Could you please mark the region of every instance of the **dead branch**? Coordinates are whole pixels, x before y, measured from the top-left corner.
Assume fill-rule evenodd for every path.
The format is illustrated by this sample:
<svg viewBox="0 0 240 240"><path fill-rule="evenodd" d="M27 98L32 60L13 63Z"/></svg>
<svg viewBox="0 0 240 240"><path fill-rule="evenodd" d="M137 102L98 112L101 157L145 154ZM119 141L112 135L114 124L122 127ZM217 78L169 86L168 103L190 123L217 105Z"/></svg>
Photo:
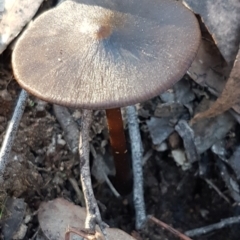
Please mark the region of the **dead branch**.
<svg viewBox="0 0 240 240"><path fill-rule="evenodd" d="M143 181L142 162L143 154L141 138L135 106L128 106L126 109L128 122L129 134L131 142L132 158L132 163L134 182L133 193L134 199L134 203L136 218L136 229L140 229L146 220L146 214L144 198Z"/></svg>
<svg viewBox="0 0 240 240"><path fill-rule="evenodd" d="M90 146L89 145L89 131L92 120L92 111L90 110L83 110L81 129L79 141L80 168L80 175L86 206L87 214L85 222L85 228L89 230L89 233L95 233L96 226L97 224L100 228L106 239L106 233L105 228L108 226L102 221L99 209L94 194L92 187L91 176L90 172L89 159Z"/></svg>
<svg viewBox="0 0 240 240"><path fill-rule="evenodd" d="M149 221L150 220L161 227L169 231L175 235L176 236L183 240L192 240L192 239L185 235L181 233L177 230L165 223L152 216L148 216Z"/></svg>
<svg viewBox="0 0 240 240"><path fill-rule="evenodd" d="M230 226L237 223L240 223L240 216L236 216L238 217L231 217L226 219L222 219L219 223L212 224L204 227L198 228L191 230L185 232L186 235L190 237L193 237L202 235L218 229L221 229L225 227Z"/></svg>

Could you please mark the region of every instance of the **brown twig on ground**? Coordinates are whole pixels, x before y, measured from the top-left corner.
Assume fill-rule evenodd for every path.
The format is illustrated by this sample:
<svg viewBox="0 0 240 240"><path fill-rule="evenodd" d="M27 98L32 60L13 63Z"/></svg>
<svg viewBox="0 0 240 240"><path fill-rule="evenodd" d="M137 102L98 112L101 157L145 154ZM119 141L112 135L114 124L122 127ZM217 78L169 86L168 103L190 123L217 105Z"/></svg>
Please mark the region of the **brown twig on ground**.
<svg viewBox="0 0 240 240"><path fill-rule="evenodd" d="M238 217L231 217L226 219L222 219L219 223L212 224L204 227L198 228L191 230L185 232L185 234L191 237L198 236L205 234L214 230L221 229L225 227L229 226L233 224L240 223L240 216L236 216Z"/></svg>
<svg viewBox="0 0 240 240"><path fill-rule="evenodd" d="M101 240L103 239L101 235L99 234L101 233L96 232L96 234L89 234L81 230L78 230L74 228L70 227L68 227L65 234L65 240L71 240L70 235L72 233L79 236L83 237L84 239L91 240Z"/></svg>
<svg viewBox="0 0 240 240"><path fill-rule="evenodd" d="M161 227L169 231L175 235L176 236L183 240L192 240L192 239L185 235L181 233L177 230L165 223L154 217L150 215L148 217L149 221L150 220Z"/></svg>

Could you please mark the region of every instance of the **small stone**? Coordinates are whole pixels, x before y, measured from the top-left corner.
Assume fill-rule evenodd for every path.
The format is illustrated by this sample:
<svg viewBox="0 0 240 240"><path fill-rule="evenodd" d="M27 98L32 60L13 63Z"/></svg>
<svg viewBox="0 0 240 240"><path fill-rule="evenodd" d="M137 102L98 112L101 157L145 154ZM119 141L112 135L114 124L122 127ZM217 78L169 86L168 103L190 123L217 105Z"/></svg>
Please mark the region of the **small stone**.
<svg viewBox="0 0 240 240"><path fill-rule="evenodd" d="M61 146L65 146L66 145L66 141L62 139L62 135L59 134L57 137L57 144Z"/></svg>
<svg viewBox="0 0 240 240"><path fill-rule="evenodd" d="M30 222L32 218L31 215L26 215L25 219L24 220L25 225L26 224Z"/></svg>
<svg viewBox="0 0 240 240"><path fill-rule="evenodd" d="M28 227L24 224L22 224L17 232L14 234L13 239L14 240L20 240L24 239L27 232Z"/></svg>
<svg viewBox="0 0 240 240"><path fill-rule="evenodd" d="M163 152L167 150L168 148L168 146L166 142L162 142L161 144L157 145L154 146L154 148L156 151Z"/></svg>
<svg viewBox="0 0 240 240"><path fill-rule="evenodd" d="M171 149L175 149L179 148L181 141L181 140L177 132L173 132L169 137L168 140L169 146L170 144Z"/></svg>
<svg viewBox="0 0 240 240"><path fill-rule="evenodd" d="M180 149L175 149L177 150L172 150L172 152L171 153L174 160L177 164L178 165L180 165L182 169L183 171L184 169L184 171L189 169L191 166L191 164L187 161L184 151Z"/></svg>

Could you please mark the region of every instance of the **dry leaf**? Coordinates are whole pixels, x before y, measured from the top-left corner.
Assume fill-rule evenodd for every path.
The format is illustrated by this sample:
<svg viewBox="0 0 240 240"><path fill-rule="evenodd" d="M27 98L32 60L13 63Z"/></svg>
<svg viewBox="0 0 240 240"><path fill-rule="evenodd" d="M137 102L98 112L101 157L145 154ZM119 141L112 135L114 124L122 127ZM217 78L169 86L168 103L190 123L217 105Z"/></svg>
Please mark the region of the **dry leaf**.
<svg viewBox="0 0 240 240"><path fill-rule="evenodd" d="M22 223L25 215L26 209L26 204L23 199L19 198L8 198L5 204L6 218L3 219L2 224L2 232L5 240L6 239L13 239L13 235L18 231L20 226Z"/></svg>
<svg viewBox="0 0 240 240"><path fill-rule="evenodd" d="M20 32L25 25L30 21L37 11L43 0L5 0L4 4L1 3L0 6L3 9L4 6L4 10L2 13L0 8L0 12L1 16L0 15L1 20L0 25L0 54L5 50L8 45Z"/></svg>
<svg viewBox="0 0 240 240"><path fill-rule="evenodd" d="M237 180L239 181L240 179L240 160L239 162L240 156L240 146L237 146L236 150L235 151L231 157L228 161L229 165L231 166L233 170L236 175Z"/></svg>
<svg viewBox="0 0 240 240"><path fill-rule="evenodd" d="M210 118L218 115L228 110L233 106L238 103L240 103L240 51L239 49L234 65L230 74L230 76L223 91L221 95L207 111L198 114L193 118L192 122L194 122L200 119L205 118Z"/></svg>
<svg viewBox="0 0 240 240"><path fill-rule="evenodd" d="M231 65L235 59L238 49L240 42L240 1L238 0L183 0L183 3L195 12L195 13L200 15L209 32L212 36L221 53L227 62Z"/></svg>
<svg viewBox="0 0 240 240"><path fill-rule="evenodd" d="M84 223L86 215L85 209L73 204L66 200L59 198L52 201L42 203L39 209L38 213L38 217L41 228L45 236L50 240L65 240L65 233L68 226L78 229L84 229ZM134 240L134 238L122 231L118 229L110 228L106 228L107 235L109 240Z"/></svg>
<svg viewBox="0 0 240 240"><path fill-rule="evenodd" d="M219 96L221 93L226 83L226 81L231 71L231 67L227 66L224 60L218 50L215 44L210 40L202 39L198 52L195 59L190 67L187 72L190 77L196 82L202 86L207 87L212 94Z"/></svg>
<svg viewBox="0 0 240 240"><path fill-rule="evenodd" d="M225 138L227 133L234 127L235 121L233 117L230 113L226 112L225 113L220 115L213 118L209 118L203 119L200 121L198 121L191 126L194 132L194 141L197 148L198 153L201 154L203 153L212 146L216 143ZM210 104L211 106L211 102L208 98L203 98L203 99L199 104L195 110L198 114L198 112L202 112L209 108Z"/></svg>
<svg viewBox="0 0 240 240"><path fill-rule="evenodd" d="M209 118L220 114L228 110L232 107L238 112L240 111L239 105L234 105L240 103L240 99L238 91L237 91L240 79L239 62L239 52L236 58L234 66L230 73L230 68L232 67L235 57L239 49L240 39L240 0L224 0L226 1L218 0L215 1L207 0L198 1L194 0L184 0L183 2L196 13L200 15L204 23L219 49L225 60L230 64L224 67L224 63L215 49L211 50L209 42L203 40L198 53L197 57L188 72L193 79L202 85L207 85L215 95L219 95L224 85L225 79L228 78L228 81L218 100L212 105L210 109L205 112L196 115L192 121L192 123L200 119L208 117Z"/></svg>

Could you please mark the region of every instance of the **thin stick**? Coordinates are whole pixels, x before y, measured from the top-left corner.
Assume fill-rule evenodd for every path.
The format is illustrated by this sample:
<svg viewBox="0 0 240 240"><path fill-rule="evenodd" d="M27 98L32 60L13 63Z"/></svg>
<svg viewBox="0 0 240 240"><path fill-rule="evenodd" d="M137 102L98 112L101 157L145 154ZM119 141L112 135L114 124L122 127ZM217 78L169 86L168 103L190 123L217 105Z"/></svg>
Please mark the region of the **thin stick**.
<svg viewBox="0 0 240 240"><path fill-rule="evenodd" d="M23 114L28 97L28 93L24 90L21 90L21 92L18 99L16 107L15 107L13 115L10 121L4 138L0 152L0 184L3 180L3 176L6 165L8 161L9 157L12 147L21 119Z"/></svg>
<svg viewBox="0 0 240 240"><path fill-rule="evenodd" d="M140 229L146 220L146 214L144 198L143 181L142 162L143 154L141 138L138 122L136 110L135 106L130 106L126 108L128 122L129 134L131 142L132 161L133 175L133 180L134 184L133 189L133 198L135 210L136 220L136 229Z"/></svg>
<svg viewBox="0 0 240 240"><path fill-rule="evenodd" d="M116 198L120 198L121 196L118 192L113 185L104 171L103 170L103 175L106 182L108 186L112 192L114 194Z"/></svg>
<svg viewBox="0 0 240 240"><path fill-rule="evenodd" d="M93 192L91 179L89 161L89 153L90 149L89 142L89 131L92 120L92 111L90 110L83 110L82 120L82 124L81 129L79 141L80 168L80 175L86 206L87 214L85 222L85 227L89 232L90 233L95 233L96 226L97 224L100 228L104 236L106 237L106 233L105 228L108 226L102 221L99 209Z"/></svg>
<svg viewBox="0 0 240 240"><path fill-rule="evenodd" d="M219 194L220 198L221 196L227 203L231 204L230 200L228 198L225 194L221 192L219 188L210 180L208 179L203 179Z"/></svg>
<svg viewBox="0 0 240 240"><path fill-rule="evenodd" d="M81 190L80 190L77 182L75 178L71 177L68 178L68 179L75 191L77 195L78 199L80 202L83 208L84 206L85 208L85 203L83 194Z"/></svg>
<svg viewBox="0 0 240 240"><path fill-rule="evenodd" d="M32 237L31 238L30 240L34 240L37 236L40 230L40 226L39 226Z"/></svg>
<svg viewBox="0 0 240 240"><path fill-rule="evenodd" d="M99 172L103 175L102 176L112 192L117 198L120 198L121 196L117 191L109 179L106 173L105 172L104 168L103 157L99 154L97 154L95 149L91 143L90 147L91 155L92 153L95 163L97 162L98 166L96 167L98 168L97 171L101 171Z"/></svg>
<svg viewBox="0 0 240 240"><path fill-rule="evenodd" d="M202 235L215 230L225 228L223 227L231 226L233 224L240 223L240 216L236 216L238 217L232 217L225 219L223 219L218 223L213 224L203 227L191 230L185 232L185 234L191 237L198 236Z"/></svg>
<svg viewBox="0 0 240 240"><path fill-rule="evenodd" d="M185 235L181 233L177 230L165 223L152 216L148 216L148 220L149 219L161 227L169 231L175 235L176 236L183 240L192 240L192 239Z"/></svg>
<svg viewBox="0 0 240 240"><path fill-rule="evenodd" d="M70 238L70 234L73 233L76 235L77 235L84 238L84 239L91 240L97 240L97 237L95 235L86 233L84 231L80 230L78 230L74 228L68 226L67 230L66 228L65 236L65 240L71 240ZM98 233L97 234L98 236Z"/></svg>
<svg viewBox="0 0 240 240"><path fill-rule="evenodd" d="M122 117L120 108L117 108L113 109L107 109L106 112L107 119L108 123L109 133L112 150L113 150L114 160L116 172L115 182L116 188L120 193L124 194L129 193L129 188L131 172L130 169L130 164L127 152L126 142L123 125Z"/></svg>

